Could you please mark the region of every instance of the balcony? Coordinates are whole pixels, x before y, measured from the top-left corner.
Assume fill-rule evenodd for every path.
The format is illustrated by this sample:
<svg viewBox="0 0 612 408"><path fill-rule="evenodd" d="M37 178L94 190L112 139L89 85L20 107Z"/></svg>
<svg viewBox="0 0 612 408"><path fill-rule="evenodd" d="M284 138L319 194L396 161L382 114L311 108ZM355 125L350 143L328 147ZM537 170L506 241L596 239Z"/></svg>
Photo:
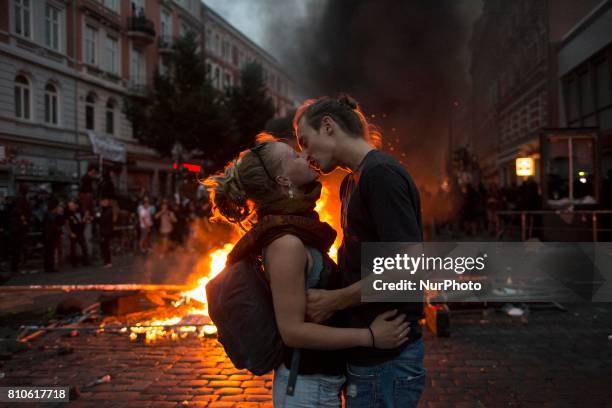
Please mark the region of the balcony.
<svg viewBox="0 0 612 408"><path fill-rule="evenodd" d="M160 35L158 41L158 49L159 53L169 53L173 52L174 37L169 35Z"/></svg>
<svg viewBox="0 0 612 408"><path fill-rule="evenodd" d="M134 41L142 45L146 45L151 44L154 40L156 34L154 24L151 20L148 19L144 16L137 17L128 17L128 30L127 35Z"/></svg>

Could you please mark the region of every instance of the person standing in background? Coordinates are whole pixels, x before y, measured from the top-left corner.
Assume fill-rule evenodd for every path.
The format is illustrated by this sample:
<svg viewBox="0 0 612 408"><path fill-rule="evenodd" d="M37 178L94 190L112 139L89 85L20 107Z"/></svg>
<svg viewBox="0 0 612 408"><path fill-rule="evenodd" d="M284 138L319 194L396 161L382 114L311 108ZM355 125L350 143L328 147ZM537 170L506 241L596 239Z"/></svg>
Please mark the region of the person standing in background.
<svg viewBox="0 0 612 408"><path fill-rule="evenodd" d="M86 242L84 233L86 222L85 218L80 210L76 200L70 200L68 203L68 210L65 219L65 225L70 241L70 256L72 267L78 267L77 249L77 245L80 247L82 264L85 266L90 265L88 247Z"/></svg>
<svg viewBox="0 0 612 408"><path fill-rule="evenodd" d="M8 246L10 242L8 235L9 215L9 209L7 200L4 195L4 193L0 193L0 262L4 262L7 258L8 252ZM0 284L2 281L2 277L0 277Z"/></svg>
<svg viewBox="0 0 612 408"><path fill-rule="evenodd" d="M111 250L111 242L113 234L113 230L115 219L111 201L109 198L102 198L100 202L100 210L98 222L99 222L100 240L100 247L103 259L104 266L108 268L112 267Z"/></svg>
<svg viewBox="0 0 612 408"><path fill-rule="evenodd" d="M45 272L50 273L59 272L56 268L56 251L59 241L61 235L62 209L58 201L55 197L50 197L47 204L48 210L44 218L43 225L44 264L44 268Z"/></svg>
<svg viewBox="0 0 612 408"><path fill-rule="evenodd" d="M22 259L23 252L23 248L29 228L30 222L30 207L27 198L27 189L21 185L19 196L13 204L12 208L8 210L10 214L10 218L8 222L9 227L10 247L10 255L11 263L10 268L12 273L17 273L19 269L19 265Z"/></svg>
<svg viewBox="0 0 612 408"><path fill-rule="evenodd" d="M160 246L160 256L164 257L168 249L169 238L174 228L174 225L177 221L177 219L174 212L169 208L168 201L165 199L161 201L160 211L155 214L155 219L159 220Z"/></svg>
<svg viewBox="0 0 612 408"><path fill-rule="evenodd" d="M94 182L97 177L98 171L96 166L92 164L89 164L86 174L82 177L79 190L79 194L80 206L82 213L86 216L91 216L94 211L94 202L93 198L94 186Z"/></svg>
<svg viewBox="0 0 612 408"><path fill-rule="evenodd" d="M84 236L89 248L93 248L93 234L91 222L94 216L94 182L96 181L98 174L98 167L94 164L89 164L85 175L81 178L81 182L79 188L79 197L81 213L85 221L84 230ZM95 253L91 256L95 258Z"/></svg>
<svg viewBox="0 0 612 408"><path fill-rule="evenodd" d="M103 174L98 189L100 198L106 198L110 200L116 200L116 195L115 186L112 177L113 173L111 169L106 169Z"/></svg>
<svg viewBox="0 0 612 408"><path fill-rule="evenodd" d="M138 214L140 230L140 244L139 246L140 250L143 254L149 251L150 247L150 241L151 233L153 226L153 216L155 213L155 208L149 204L149 197L144 197L142 204L138 208Z"/></svg>

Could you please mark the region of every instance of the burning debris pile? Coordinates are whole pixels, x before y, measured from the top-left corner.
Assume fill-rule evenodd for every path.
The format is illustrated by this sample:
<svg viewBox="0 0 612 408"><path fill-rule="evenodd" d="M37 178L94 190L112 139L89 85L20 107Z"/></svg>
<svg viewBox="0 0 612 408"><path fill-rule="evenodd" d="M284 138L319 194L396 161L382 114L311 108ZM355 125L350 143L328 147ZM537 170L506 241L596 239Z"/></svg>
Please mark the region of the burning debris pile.
<svg viewBox="0 0 612 408"><path fill-rule="evenodd" d="M100 325L99 332L117 332L129 334L130 340L149 344L161 339L177 340L192 335L199 337L208 337L216 335L216 329L208 316L205 287L208 282L224 268L227 256L233 247L233 243L227 243L221 248L215 250L201 258L195 266L196 271L204 271L204 276L200 278L193 289L176 294L160 293L143 295L149 300L159 306L149 311L130 313L125 315L122 322L115 316L105 317Z"/></svg>

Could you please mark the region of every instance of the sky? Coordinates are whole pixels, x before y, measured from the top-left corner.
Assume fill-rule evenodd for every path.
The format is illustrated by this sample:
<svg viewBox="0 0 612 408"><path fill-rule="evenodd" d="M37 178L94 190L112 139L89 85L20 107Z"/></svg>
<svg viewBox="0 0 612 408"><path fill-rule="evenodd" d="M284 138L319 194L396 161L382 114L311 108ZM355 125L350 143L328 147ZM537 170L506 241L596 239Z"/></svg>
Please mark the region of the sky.
<svg viewBox="0 0 612 408"><path fill-rule="evenodd" d="M278 57L270 45L270 40L269 36L274 34L272 25L279 12L285 13L284 19L288 20L305 18L308 6L314 2L311 0L203 0L203 3L211 8L244 34L257 44L276 57Z"/></svg>

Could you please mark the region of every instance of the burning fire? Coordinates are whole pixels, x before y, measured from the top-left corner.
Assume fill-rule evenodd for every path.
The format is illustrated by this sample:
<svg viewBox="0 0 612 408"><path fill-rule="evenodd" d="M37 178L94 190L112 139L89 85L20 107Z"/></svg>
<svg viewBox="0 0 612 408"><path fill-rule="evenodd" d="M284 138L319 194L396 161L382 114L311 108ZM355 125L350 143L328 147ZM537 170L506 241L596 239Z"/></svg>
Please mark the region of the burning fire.
<svg viewBox="0 0 612 408"><path fill-rule="evenodd" d="M230 253L235 243L226 243L223 247L212 252L209 257L206 257L200 260L196 266L196 271L206 273L205 271L209 271L207 276L202 277L198 281L197 287L192 290L183 293L182 295L187 298L196 300L205 305L201 312L207 315L207 301L205 288L208 282L222 271L226 263L228 254Z"/></svg>
<svg viewBox="0 0 612 408"><path fill-rule="evenodd" d="M335 212L330 204L330 195L329 188L324 184L321 191L321 196L317 202L314 210L319 214L320 220L329 224L338 232L338 234L335 241L329 250L328 255L335 261L337 261L337 253L342 237L339 222L338 212L339 206Z"/></svg>
<svg viewBox="0 0 612 408"><path fill-rule="evenodd" d="M197 325L180 325L186 316L175 316L170 318L143 322L136 324L136 326L130 328L130 340L135 341L143 337L146 344L151 343L160 338L169 338L173 340L185 337L191 333L196 333L200 337L216 333L216 327L211 324ZM190 303L192 299L201 307L194 307L188 312L189 317L200 316L208 317L206 294L205 287L208 282L223 270L229 253L233 247L234 243L227 243L222 248L215 250L208 255L201 258L196 265L196 271L209 274L199 279L197 285L194 289L181 293L181 303L185 302Z"/></svg>
<svg viewBox="0 0 612 408"><path fill-rule="evenodd" d="M200 337L215 334L217 330L208 317L207 301L205 288L208 282L224 269L227 257L240 236L236 235L231 243L226 243L221 247L201 257L197 262L194 269L195 274L200 277L195 288L180 294L181 299L175 303L176 307L187 304L195 304L186 313L169 318L140 322L130 328L130 340L135 341L143 341L148 344L162 338L168 338L174 340L185 337L194 333ZM319 213L321 221L329 223L338 233L336 240L330 249L328 255L336 261L338 248L342 238L339 222L339 211L340 205L338 201L331 198L330 191L330 184L338 185L338 181L333 175L324 182L320 198L317 202L315 210ZM190 325L195 320L198 325ZM128 328L123 328L122 332L127 332Z"/></svg>

